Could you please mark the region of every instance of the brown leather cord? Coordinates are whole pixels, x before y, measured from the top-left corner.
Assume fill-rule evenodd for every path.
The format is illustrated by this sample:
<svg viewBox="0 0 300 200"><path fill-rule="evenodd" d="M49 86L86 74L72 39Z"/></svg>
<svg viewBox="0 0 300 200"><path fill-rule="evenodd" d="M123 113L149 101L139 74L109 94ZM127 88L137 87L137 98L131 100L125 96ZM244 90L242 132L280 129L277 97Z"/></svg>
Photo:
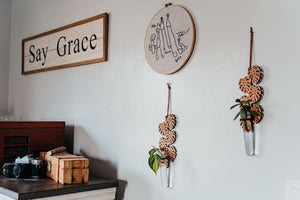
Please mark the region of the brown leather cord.
<svg viewBox="0 0 300 200"><path fill-rule="evenodd" d="M171 88L170 83L167 83L168 89L168 98L167 111L167 115L169 115L170 107L170 102Z"/></svg>
<svg viewBox="0 0 300 200"><path fill-rule="evenodd" d="M253 44L253 30L251 26L250 29L250 51L249 62L249 66L248 70L250 70L252 66L252 58Z"/></svg>

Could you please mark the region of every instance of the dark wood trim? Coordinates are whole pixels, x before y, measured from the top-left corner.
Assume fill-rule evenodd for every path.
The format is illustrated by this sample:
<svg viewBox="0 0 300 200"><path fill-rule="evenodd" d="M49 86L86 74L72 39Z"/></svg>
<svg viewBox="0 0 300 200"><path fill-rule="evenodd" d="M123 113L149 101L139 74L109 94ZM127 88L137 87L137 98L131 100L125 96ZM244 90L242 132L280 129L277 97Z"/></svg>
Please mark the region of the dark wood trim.
<svg viewBox="0 0 300 200"><path fill-rule="evenodd" d="M24 200L38 198L48 197L67 194L81 192L110 188L117 187L119 182L116 180L106 179L94 176L90 176L88 183L79 184L63 185L55 182L54 180L46 178L44 179L20 179L4 178L0 175L0 193L15 199L20 200Z"/></svg>
<svg viewBox="0 0 300 200"><path fill-rule="evenodd" d="M45 151L65 145L65 122L21 122L18 121L14 122L0 122L0 174L2 174L2 165L6 162L13 162L16 157L23 156L30 154L36 153L40 151ZM15 142L5 144L5 140L12 137L16 138L19 137L24 137L29 138L27 142L22 141L21 143ZM27 147L26 153L25 151L19 152L19 147ZM14 151L5 152L9 149Z"/></svg>
<svg viewBox="0 0 300 200"><path fill-rule="evenodd" d="M7 122L0 122L0 129L6 129L10 128L15 129L22 129L27 128L25 129L38 128L64 128L65 126L65 122L61 121L52 121L54 122L47 121L41 122L27 121L21 122L23 121L19 121L13 122L15 121L11 121Z"/></svg>
<svg viewBox="0 0 300 200"><path fill-rule="evenodd" d="M72 67L90 64L107 61L108 41L108 13L102 13L104 14L97 15L93 17L83 20L64 26L55 29L39 34L26 38L22 40L22 74L24 75L41 72L59 69ZM45 36L64 30L80 25L86 23L97 20L103 18L103 29L104 33L103 38L103 58L100 58L91 60L68 64L50 67L45 68L36 70L26 71L25 73L24 61L24 57L25 53L24 52L25 42L38 38Z"/></svg>

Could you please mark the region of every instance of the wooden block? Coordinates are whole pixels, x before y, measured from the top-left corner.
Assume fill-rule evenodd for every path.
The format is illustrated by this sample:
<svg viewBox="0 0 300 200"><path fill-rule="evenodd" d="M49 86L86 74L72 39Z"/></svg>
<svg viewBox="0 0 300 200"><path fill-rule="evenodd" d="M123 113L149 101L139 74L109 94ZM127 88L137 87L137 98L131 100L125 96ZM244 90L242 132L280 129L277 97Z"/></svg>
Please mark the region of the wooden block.
<svg viewBox="0 0 300 200"><path fill-rule="evenodd" d="M88 170L89 164L89 160L86 158L68 158L66 159L60 159L59 178L59 183L64 184L80 183L84 182L84 183L88 182L89 176L89 168Z"/></svg>
<svg viewBox="0 0 300 200"><path fill-rule="evenodd" d="M64 184L81 183L87 183L89 179L89 169L64 169L60 168L59 173L59 183Z"/></svg>
<svg viewBox="0 0 300 200"><path fill-rule="evenodd" d="M72 159L79 158L83 158L83 156L78 156L67 153L69 152L64 152L58 153L54 155L49 156L46 152L42 152L40 155L40 156L42 159L43 157L47 164L47 173L46 173L48 177L53 179L57 182L59 182L59 178L60 160L63 159L69 158Z"/></svg>
<svg viewBox="0 0 300 200"><path fill-rule="evenodd" d="M88 182L89 178L89 169L83 169L83 182L86 183Z"/></svg>
<svg viewBox="0 0 300 200"><path fill-rule="evenodd" d="M41 160L45 160L45 156L47 152L40 152L40 158Z"/></svg>
<svg viewBox="0 0 300 200"><path fill-rule="evenodd" d="M60 174L59 179L59 183L64 184L72 184L72 170L70 169L66 169L60 168L59 173Z"/></svg>
<svg viewBox="0 0 300 200"><path fill-rule="evenodd" d="M72 159L66 158L68 159L61 159L60 162L60 168L69 169L77 169L88 168L89 166L89 160L86 158L70 158Z"/></svg>

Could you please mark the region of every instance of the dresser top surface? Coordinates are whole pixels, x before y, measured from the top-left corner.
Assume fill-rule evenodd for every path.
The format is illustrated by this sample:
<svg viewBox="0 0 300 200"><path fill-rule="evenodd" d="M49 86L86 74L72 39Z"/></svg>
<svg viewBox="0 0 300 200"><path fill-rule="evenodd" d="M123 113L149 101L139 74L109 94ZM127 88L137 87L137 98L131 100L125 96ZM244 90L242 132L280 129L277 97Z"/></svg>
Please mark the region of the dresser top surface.
<svg viewBox="0 0 300 200"><path fill-rule="evenodd" d="M78 192L82 192L101 189L116 187L118 186L118 181L116 180L107 179L93 176L90 176L88 183L76 184L65 185L57 183L51 179L46 178L44 179L21 179L5 178L2 176L0 176L0 193L5 195L14 199L21 200L46 197L74 193Z"/></svg>

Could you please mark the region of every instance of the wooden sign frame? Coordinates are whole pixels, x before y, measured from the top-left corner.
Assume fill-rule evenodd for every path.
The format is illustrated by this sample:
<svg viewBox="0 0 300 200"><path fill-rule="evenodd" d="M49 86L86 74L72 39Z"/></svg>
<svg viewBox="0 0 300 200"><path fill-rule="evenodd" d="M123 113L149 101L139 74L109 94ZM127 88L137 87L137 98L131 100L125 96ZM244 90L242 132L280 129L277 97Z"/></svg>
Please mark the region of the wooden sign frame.
<svg viewBox="0 0 300 200"><path fill-rule="evenodd" d="M71 67L78 66L107 61L108 31L108 13L104 13L99 15L83 20L42 33L22 40L22 73L23 75ZM47 56L51 57L47 61Z"/></svg>

